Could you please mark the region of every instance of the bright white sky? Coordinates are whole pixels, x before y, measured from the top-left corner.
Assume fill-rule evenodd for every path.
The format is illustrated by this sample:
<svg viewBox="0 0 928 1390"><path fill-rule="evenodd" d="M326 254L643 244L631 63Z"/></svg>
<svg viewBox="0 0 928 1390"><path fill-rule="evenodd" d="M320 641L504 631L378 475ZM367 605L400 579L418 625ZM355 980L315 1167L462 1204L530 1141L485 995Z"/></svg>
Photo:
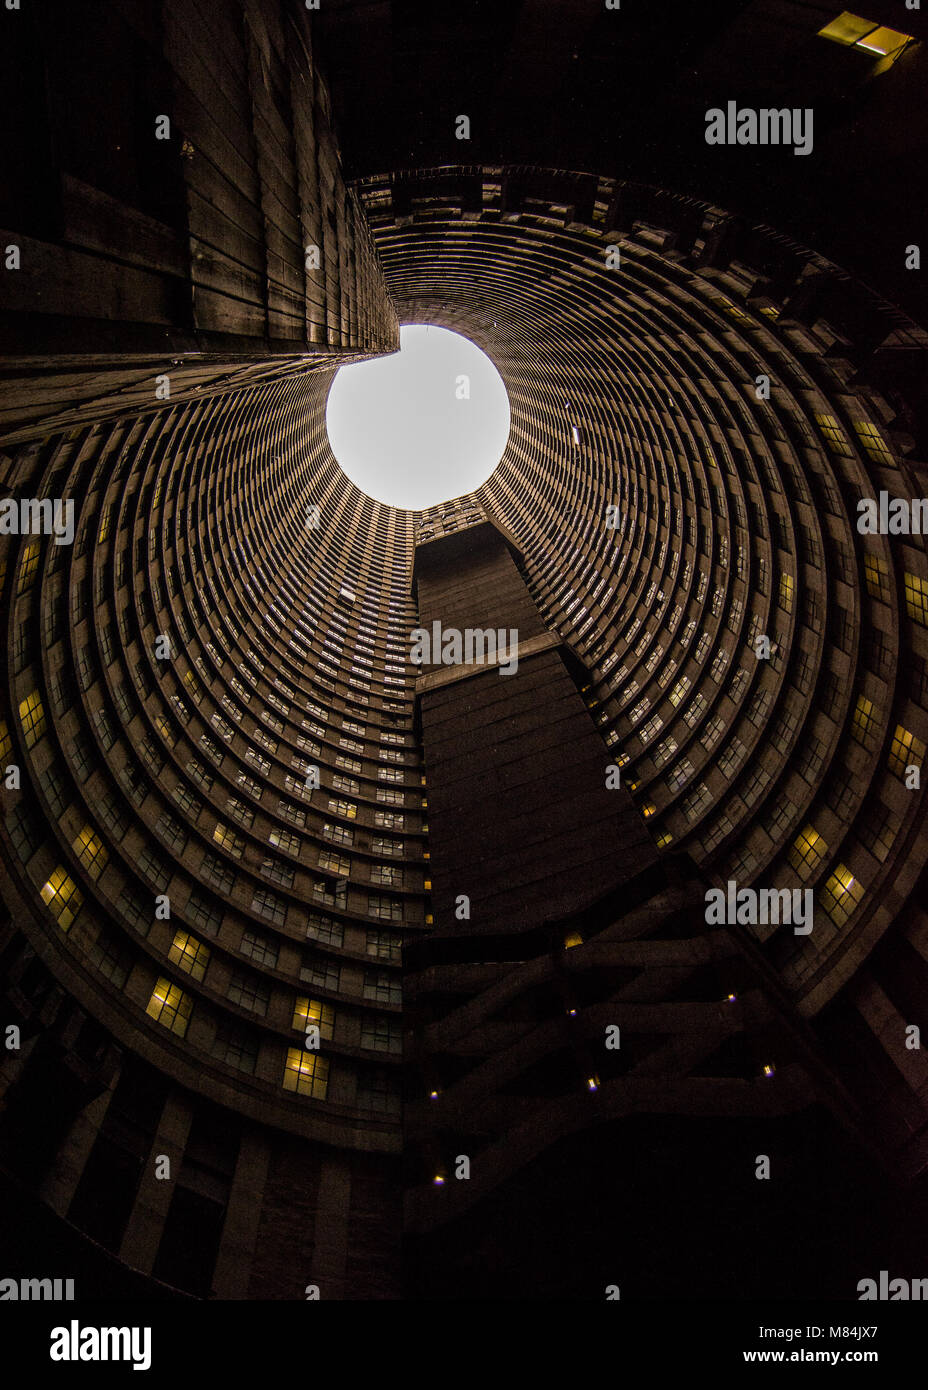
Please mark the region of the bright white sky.
<svg viewBox="0 0 928 1390"><path fill-rule="evenodd" d="M326 423L331 450L348 477L371 498L398 507L420 510L471 492L489 478L503 454L509 436L510 410L506 387L491 360L469 340L456 333L435 326L409 325L400 327L401 351L386 357L343 367L335 375L327 400ZM465 389L458 378L468 378L469 398L461 398Z"/></svg>

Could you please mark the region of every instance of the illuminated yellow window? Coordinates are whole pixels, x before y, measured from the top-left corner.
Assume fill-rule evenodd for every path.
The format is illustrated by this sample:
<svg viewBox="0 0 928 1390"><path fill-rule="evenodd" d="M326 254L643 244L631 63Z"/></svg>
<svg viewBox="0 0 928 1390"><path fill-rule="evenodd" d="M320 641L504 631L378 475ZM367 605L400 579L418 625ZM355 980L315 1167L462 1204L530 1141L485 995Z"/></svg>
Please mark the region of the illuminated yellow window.
<svg viewBox="0 0 928 1390"><path fill-rule="evenodd" d="M283 1083L283 1089L319 1099L325 1099L327 1093L328 1061L313 1052L292 1048L288 1050Z"/></svg>
<svg viewBox="0 0 928 1390"><path fill-rule="evenodd" d="M769 318L773 319L777 319L781 311L777 306L766 306L761 308L760 312Z"/></svg>
<svg viewBox="0 0 928 1390"><path fill-rule="evenodd" d="M19 578L18 592L22 595L34 582L39 563L40 555L40 542L36 540L29 543L24 549L22 557Z"/></svg>
<svg viewBox="0 0 928 1390"><path fill-rule="evenodd" d="M67 932L74 920L82 904L82 896L74 882L63 867L57 867L41 890L41 896L63 931Z"/></svg>
<svg viewBox="0 0 928 1390"><path fill-rule="evenodd" d="M793 611L794 583L793 577L785 573L780 576L780 587L779 602L780 606L788 615Z"/></svg>
<svg viewBox="0 0 928 1390"><path fill-rule="evenodd" d="M910 617L921 625L928 626L928 581L906 571L904 576L906 611Z"/></svg>
<svg viewBox="0 0 928 1390"><path fill-rule="evenodd" d="M863 885L855 879L846 865L839 863L824 885L819 898L820 905L837 926L843 926L859 905L864 895Z"/></svg>
<svg viewBox="0 0 928 1390"><path fill-rule="evenodd" d="M877 555L866 554L864 558L864 576L866 588L870 595L881 600L888 601L890 596L889 567L886 561Z"/></svg>
<svg viewBox="0 0 928 1390"><path fill-rule="evenodd" d="M672 834L668 832L665 832L656 838L656 844L658 848L665 848L672 842L673 838Z"/></svg>
<svg viewBox="0 0 928 1390"><path fill-rule="evenodd" d="M214 840L235 857L240 858L244 849L244 840L224 825L217 823L213 835Z"/></svg>
<svg viewBox="0 0 928 1390"><path fill-rule="evenodd" d="M879 463L892 463L892 455L885 442L874 425L866 421L853 419L852 423L855 431L858 435L866 452L870 458Z"/></svg>
<svg viewBox="0 0 928 1390"><path fill-rule="evenodd" d="M802 877L808 877L821 861L827 852L827 844L812 825L807 825L798 836L789 853L789 862Z"/></svg>
<svg viewBox="0 0 928 1390"><path fill-rule="evenodd" d="M902 726L898 725L893 736L888 761L889 769L904 777L907 766L914 765L921 768L926 750L926 744Z"/></svg>
<svg viewBox="0 0 928 1390"><path fill-rule="evenodd" d="M203 980L210 955L210 948L191 935L179 930L175 935L174 940L169 952L169 959L196 980Z"/></svg>
<svg viewBox="0 0 928 1390"><path fill-rule="evenodd" d="M27 748L33 748L45 733L46 727L44 711L38 692L34 690L19 703L19 715Z"/></svg>
<svg viewBox="0 0 928 1390"><path fill-rule="evenodd" d="M0 760L5 759L12 749L12 742L7 724L3 721L0 721Z"/></svg>
<svg viewBox="0 0 928 1390"><path fill-rule="evenodd" d="M565 937L564 944L565 948L570 948L579 946L583 944L583 937L577 932L571 932Z"/></svg>
<svg viewBox="0 0 928 1390"><path fill-rule="evenodd" d="M160 715L156 717L155 722L157 729L169 746L173 747L176 742L176 738L171 724L166 717Z"/></svg>
<svg viewBox="0 0 928 1390"><path fill-rule="evenodd" d="M877 721L873 703L861 695L858 699L852 718L851 732L855 740L866 746L877 729Z"/></svg>
<svg viewBox="0 0 928 1390"><path fill-rule="evenodd" d="M93 879L97 879L108 861L108 853L101 839L95 833L90 825L85 825L73 841L72 846L79 860Z"/></svg>
<svg viewBox="0 0 928 1390"><path fill-rule="evenodd" d="M652 803L648 803L642 806L642 815L647 818L653 815L656 810L656 804Z"/></svg>
<svg viewBox="0 0 928 1390"><path fill-rule="evenodd" d="M835 417L828 414L815 414L815 419L819 426L821 432L832 451L838 454L849 454L848 442Z"/></svg>
<svg viewBox="0 0 928 1390"><path fill-rule="evenodd" d="M742 321L749 318L739 307L735 305L728 299L722 296L716 295L712 295L711 301L736 321ZM711 459L711 466L716 467L714 459Z"/></svg>
<svg viewBox="0 0 928 1390"><path fill-rule="evenodd" d="M103 543L107 538L109 533L112 510L112 506L108 506L105 510L102 516L98 536L98 543Z"/></svg>
<svg viewBox="0 0 928 1390"><path fill-rule="evenodd" d="M292 1026L304 1032L308 1026L313 1024L318 1025L321 1038L332 1039L334 1030L334 1010L331 1005L306 998L298 998L295 1003Z"/></svg>
<svg viewBox="0 0 928 1390"><path fill-rule="evenodd" d="M155 986L146 1010L147 1014L167 1028L182 1037L186 1034L193 1003L192 997L162 976Z"/></svg>
<svg viewBox="0 0 928 1390"><path fill-rule="evenodd" d="M847 47L855 47L874 56L895 60L912 39L907 35L845 11L819 31L818 35Z"/></svg>
<svg viewBox="0 0 928 1390"><path fill-rule="evenodd" d="M192 698L199 704L202 697L202 690L192 671L187 670L184 675L184 681Z"/></svg>

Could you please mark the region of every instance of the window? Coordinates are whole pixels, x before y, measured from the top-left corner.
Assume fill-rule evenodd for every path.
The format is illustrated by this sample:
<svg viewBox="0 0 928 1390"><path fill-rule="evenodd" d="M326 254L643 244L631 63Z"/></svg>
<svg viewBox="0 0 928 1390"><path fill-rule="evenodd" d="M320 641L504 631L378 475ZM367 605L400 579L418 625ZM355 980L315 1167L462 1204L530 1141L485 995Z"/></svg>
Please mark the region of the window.
<svg viewBox="0 0 928 1390"><path fill-rule="evenodd" d="M360 1044L362 1048L399 1054L402 1050L402 1036L400 1027L395 1020L384 1017L366 1018L362 1021Z"/></svg>
<svg viewBox="0 0 928 1390"><path fill-rule="evenodd" d="M283 1082L283 1086L285 1090L323 1100L327 1097L328 1061L314 1053L299 1049L292 1048L288 1050Z"/></svg>
<svg viewBox="0 0 928 1390"><path fill-rule="evenodd" d="M892 465L892 454L874 425L866 421L860 420L852 420L853 428L858 435L868 456L876 463Z"/></svg>
<svg viewBox="0 0 928 1390"><path fill-rule="evenodd" d="M378 959L394 962L399 962L401 958L401 938L392 933L374 930L367 933L366 951L368 955L374 956Z"/></svg>
<svg viewBox="0 0 928 1390"><path fill-rule="evenodd" d="M914 765L920 768L923 762L926 750L926 744L901 725L897 725L893 737L888 762L890 770L903 777L906 775L907 767Z"/></svg>
<svg viewBox="0 0 928 1390"><path fill-rule="evenodd" d="M338 824L328 823L324 823L322 831L324 838L338 844L350 846L354 843L354 833L352 829Z"/></svg>
<svg viewBox="0 0 928 1390"><path fill-rule="evenodd" d="M398 1117L401 1112L401 1101L396 1081L388 1072L379 1072L366 1074L358 1080L357 1102L358 1109L385 1116Z"/></svg>
<svg viewBox="0 0 928 1390"><path fill-rule="evenodd" d="M663 740L656 748L654 754L654 762L657 767L662 766L673 754L676 750L678 745L675 739L671 736Z"/></svg>
<svg viewBox="0 0 928 1390"><path fill-rule="evenodd" d="M810 823L800 832L789 852L788 861L802 878L807 878L821 862L827 852L827 844Z"/></svg>
<svg viewBox="0 0 928 1390"><path fill-rule="evenodd" d="M913 620L923 626L928 626L928 580L919 577L907 571L904 576L906 611Z"/></svg>
<svg viewBox="0 0 928 1390"><path fill-rule="evenodd" d="M257 963L272 968L277 968L279 952L278 944L250 931L244 931L242 937L240 945L240 952Z"/></svg>
<svg viewBox="0 0 928 1390"><path fill-rule="evenodd" d="M688 758L683 758L668 774L666 779L669 790L676 791L683 787L695 771L693 764Z"/></svg>
<svg viewBox="0 0 928 1390"><path fill-rule="evenodd" d="M236 776L236 784L240 787L256 801L260 801L262 794L262 787L258 782L242 770Z"/></svg>
<svg viewBox="0 0 928 1390"><path fill-rule="evenodd" d="M244 839L239 836L221 823L217 823L213 835L214 841L220 845L236 858L241 858L245 845Z"/></svg>
<svg viewBox="0 0 928 1390"><path fill-rule="evenodd" d="M286 905L277 895L268 890L261 888L255 888L253 895L250 909L271 921L276 925L283 925L286 918Z"/></svg>
<svg viewBox="0 0 928 1390"><path fill-rule="evenodd" d="M131 958L113 941L101 936L95 943L88 954L94 967L118 989L123 988L129 975L132 963Z"/></svg>
<svg viewBox="0 0 928 1390"><path fill-rule="evenodd" d="M711 793L705 783L701 782L684 798L681 804L687 821L691 822L695 820L711 802Z"/></svg>
<svg viewBox="0 0 928 1390"><path fill-rule="evenodd" d="M189 896L187 905L186 914L192 924L211 935L216 935L223 919L223 914L208 901L193 890Z"/></svg>
<svg viewBox="0 0 928 1390"><path fill-rule="evenodd" d="M790 575L785 573L780 576L779 604L786 614L791 614L793 610L794 592L794 578Z"/></svg>
<svg viewBox="0 0 928 1390"><path fill-rule="evenodd" d="M175 801L188 816L191 822L195 823L198 818L202 808L202 804L183 784L179 783L174 786L172 794Z"/></svg>
<svg viewBox="0 0 928 1390"><path fill-rule="evenodd" d="M858 825L858 836L862 844L881 862L885 862L891 850L902 821L890 811L881 802L877 801L868 808Z"/></svg>
<svg viewBox="0 0 928 1390"><path fill-rule="evenodd" d="M370 894L368 898L367 911L369 915L385 920L402 921L402 904L400 900L380 895Z"/></svg>
<svg viewBox="0 0 928 1390"><path fill-rule="evenodd" d="M212 1049L212 1056L248 1074L254 1074L258 1057L258 1046L256 1040L227 1025L219 1025Z"/></svg>
<svg viewBox="0 0 928 1390"><path fill-rule="evenodd" d="M894 62L912 39L905 34L860 17L850 12L845 11L818 31L818 35L846 47L856 47L869 55L887 59ZM854 421L855 427L860 434L863 428L874 429L862 421Z"/></svg>
<svg viewBox="0 0 928 1390"><path fill-rule="evenodd" d="M834 416L826 414L815 414L815 419L818 424L822 434L832 451L840 455L845 455L850 453L849 445Z"/></svg>
<svg viewBox="0 0 928 1390"><path fill-rule="evenodd" d="M237 972L231 979L227 992L228 999L244 1008L262 1016L266 1015L271 993L256 977Z"/></svg>
<svg viewBox="0 0 928 1390"><path fill-rule="evenodd" d="M710 671L711 676L715 683L720 683L729 663L730 655L727 650L721 649L715 654Z"/></svg>
<svg viewBox="0 0 928 1390"><path fill-rule="evenodd" d="M821 906L834 922L836 926L843 926L853 914L863 898L864 891L863 886L851 873L846 865L839 863L827 880L821 892L819 900Z"/></svg>
<svg viewBox="0 0 928 1390"><path fill-rule="evenodd" d="M235 883L235 874L221 859L211 854L205 854L201 866L201 871L205 879L227 897L231 894Z"/></svg>
<svg viewBox="0 0 928 1390"><path fill-rule="evenodd" d="M42 898L63 931L67 933L82 905L83 899L74 882L63 867L58 867L53 872L40 891Z"/></svg>
<svg viewBox="0 0 928 1390"><path fill-rule="evenodd" d="M91 826L85 825L72 842L72 846L79 861L85 868L91 878L97 879L108 861L108 854L101 839L96 835Z"/></svg>
<svg viewBox="0 0 928 1390"><path fill-rule="evenodd" d="M320 941L332 946L341 947L343 943L343 929L342 924L311 910L307 916L306 929L307 938Z"/></svg>
<svg viewBox="0 0 928 1390"><path fill-rule="evenodd" d="M187 832L185 826L165 811L159 818L156 827L157 833L176 854L181 852L185 847L187 839Z"/></svg>
<svg viewBox="0 0 928 1390"><path fill-rule="evenodd" d="M396 887L402 887L404 883L404 870L397 866L378 864L373 864L370 870L370 881L378 885Z"/></svg>
<svg viewBox="0 0 928 1390"><path fill-rule="evenodd" d="M364 998L383 1003L401 1003L401 985L398 977L393 972L377 970L369 970L364 973L363 994Z"/></svg>
<svg viewBox="0 0 928 1390"><path fill-rule="evenodd" d="M680 679L671 692L669 698L672 705L678 706L689 688L691 683L689 678L685 676Z"/></svg>
<svg viewBox="0 0 928 1390"><path fill-rule="evenodd" d="M169 960L177 965L194 979L203 980L210 954L209 947L191 935L179 930L174 936L174 940L169 952Z"/></svg>
<svg viewBox="0 0 928 1390"><path fill-rule="evenodd" d="M34 690L19 703L19 715L27 748L33 748L45 733L46 725L44 710L38 692Z"/></svg>
<svg viewBox="0 0 928 1390"><path fill-rule="evenodd" d="M181 1037L185 1036L192 1010L193 998L163 977L157 981L146 1010L147 1014L167 1028Z"/></svg>
<svg viewBox="0 0 928 1390"><path fill-rule="evenodd" d="M720 715L713 715L706 723L699 740L706 751L710 751L721 736L725 726L724 721Z"/></svg>
<svg viewBox="0 0 928 1390"><path fill-rule="evenodd" d="M305 1033L310 1024L319 1027L320 1038L332 1039L334 1032L334 1008L329 1004L306 998L296 998L291 1026Z"/></svg>
<svg viewBox="0 0 928 1390"><path fill-rule="evenodd" d="M850 732L853 738L864 746L868 746L877 730L878 724L873 703L860 694L857 700L852 719Z"/></svg>
<svg viewBox="0 0 928 1390"><path fill-rule="evenodd" d="M888 563L881 557L867 552L864 557L864 578L867 591L872 597L888 602L890 597L889 568Z"/></svg>
<svg viewBox="0 0 928 1390"><path fill-rule="evenodd" d="M300 851L300 841L298 837L290 832L280 829L271 829L268 838L270 844L290 854L298 855Z"/></svg>
<svg viewBox="0 0 928 1390"><path fill-rule="evenodd" d="M186 765L186 770L194 782L208 792L212 788L214 779L205 766L195 760L189 760Z"/></svg>
<svg viewBox="0 0 928 1390"><path fill-rule="evenodd" d="M746 753L746 747L740 739L734 736L719 758L719 769L726 778L731 778L741 763Z"/></svg>
<svg viewBox="0 0 928 1390"><path fill-rule="evenodd" d="M237 798L233 797L228 797L226 803L226 808L231 817L244 826L249 827L253 824L254 816L254 812L252 808L248 807Z"/></svg>
<svg viewBox="0 0 928 1390"><path fill-rule="evenodd" d="M270 773L271 767L270 761L261 755L254 749L250 747L245 750L245 759L258 768L260 772L266 776Z"/></svg>
<svg viewBox="0 0 928 1390"><path fill-rule="evenodd" d="M329 962L315 960L309 961L303 960L300 971L300 979L318 988L338 993L340 986L340 966Z"/></svg>
<svg viewBox="0 0 928 1390"><path fill-rule="evenodd" d="M695 695L689 707L684 713L683 717L686 724L690 727L695 727L707 706L707 701L705 696L700 692Z"/></svg>

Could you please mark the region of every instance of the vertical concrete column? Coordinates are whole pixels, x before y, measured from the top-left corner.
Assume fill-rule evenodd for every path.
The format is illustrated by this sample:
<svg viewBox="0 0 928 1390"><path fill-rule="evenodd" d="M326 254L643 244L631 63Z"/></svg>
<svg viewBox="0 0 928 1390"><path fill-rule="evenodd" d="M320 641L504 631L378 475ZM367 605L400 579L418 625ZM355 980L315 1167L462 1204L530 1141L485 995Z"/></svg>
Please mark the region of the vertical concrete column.
<svg viewBox="0 0 928 1390"><path fill-rule="evenodd" d="M192 1106L177 1094L168 1097L163 1109L155 1139L145 1165L135 1205L131 1214L119 1252L120 1258L134 1268L148 1274L153 1267L193 1118ZM171 1160L171 1179L156 1178L157 1160L164 1154Z"/></svg>
<svg viewBox="0 0 928 1390"><path fill-rule="evenodd" d="M348 1247L348 1223L351 1189L351 1175L348 1163L344 1158L332 1157L322 1160L319 1182L315 1245L311 1266L311 1282L318 1284L321 1299L340 1299L344 1297Z"/></svg>
<svg viewBox="0 0 928 1390"><path fill-rule="evenodd" d="M269 1164L269 1147L260 1134L244 1134L241 1140L221 1239L212 1281L217 1298L229 1300L247 1300L249 1282L257 1240Z"/></svg>
<svg viewBox="0 0 928 1390"><path fill-rule="evenodd" d="M111 1079L108 1087L77 1115L60 1149L53 1165L47 1174L39 1190L39 1196L57 1213L65 1215L76 1190L106 1114L120 1074L118 1068Z"/></svg>

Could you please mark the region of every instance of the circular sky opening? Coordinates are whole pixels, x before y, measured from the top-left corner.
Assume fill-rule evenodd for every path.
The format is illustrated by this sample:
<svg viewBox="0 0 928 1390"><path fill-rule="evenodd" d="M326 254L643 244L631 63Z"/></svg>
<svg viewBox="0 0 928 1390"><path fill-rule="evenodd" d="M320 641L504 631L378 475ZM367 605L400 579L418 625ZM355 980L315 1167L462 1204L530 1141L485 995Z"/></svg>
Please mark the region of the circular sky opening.
<svg viewBox="0 0 928 1390"><path fill-rule="evenodd" d="M505 451L511 423L507 388L490 358L468 339L452 331L430 325L405 325L400 328L400 352L337 370L326 404L326 425L331 449L346 475L371 498L393 506L415 510L428 508L472 492L490 477Z"/></svg>

